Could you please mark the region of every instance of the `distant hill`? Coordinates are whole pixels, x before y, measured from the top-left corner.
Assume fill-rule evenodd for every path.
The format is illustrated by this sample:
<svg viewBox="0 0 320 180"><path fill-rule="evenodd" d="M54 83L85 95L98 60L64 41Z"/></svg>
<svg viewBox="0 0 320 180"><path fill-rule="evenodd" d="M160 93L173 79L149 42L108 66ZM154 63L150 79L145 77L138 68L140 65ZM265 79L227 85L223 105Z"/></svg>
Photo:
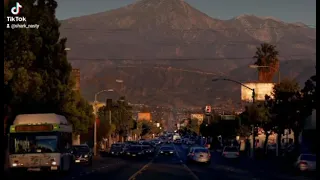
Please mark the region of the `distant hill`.
<svg viewBox="0 0 320 180"><path fill-rule="evenodd" d="M61 35L68 37L68 45L72 50L68 53L69 59L73 66L81 69L81 86L82 92L88 100L92 100L95 92L107 88L114 88L116 93L107 95L115 97L125 94L133 102L178 106L195 106L213 102L218 98L230 97L236 101L240 98L240 91L238 86L228 82L211 83L211 78L219 76L225 76L242 81L253 81L257 79L257 72L253 69L249 69L248 65L254 62L252 58L257 46L264 42L276 44L280 54L282 77L297 78L302 85L315 71L316 35L316 30L300 23L291 24L269 17L259 17L251 15L242 15L229 20L218 20L210 17L181 0L142 0L132 4L118 9L85 16L67 19L61 22ZM116 84L115 79L124 79L124 85ZM102 94L100 98L105 98L106 94Z"/></svg>

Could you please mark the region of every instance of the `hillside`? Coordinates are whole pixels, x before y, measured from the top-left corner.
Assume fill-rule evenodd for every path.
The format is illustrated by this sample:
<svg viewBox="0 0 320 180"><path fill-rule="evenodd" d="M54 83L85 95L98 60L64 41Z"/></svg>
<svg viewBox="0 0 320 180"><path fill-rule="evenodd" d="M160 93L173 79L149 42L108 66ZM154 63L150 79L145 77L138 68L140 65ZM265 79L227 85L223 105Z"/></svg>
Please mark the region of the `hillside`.
<svg viewBox="0 0 320 180"><path fill-rule="evenodd" d="M96 91L106 88L114 88L119 93L111 95L115 97L120 94L125 94L134 102L182 106L202 105L214 101L216 97L230 97L239 101L240 90L237 85L224 82L214 83L210 81L213 77L222 76L227 76L243 81L256 80L256 72L252 69L247 68L248 64L253 63L252 57L256 48L260 43L265 42L276 44L280 53L282 77L296 78L302 83L315 71L316 33L315 29L299 24L289 24L273 18L259 17L251 15L242 15L226 21L212 18L203 13L181 0L142 0L128 6L113 10L85 16L68 19L61 22L61 35L68 37L68 45L72 50L68 53L69 59L73 66L81 69L81 86L83 94L91 101ZM115 79L124 79L122 91L119 84L115 84Z"/></svg>

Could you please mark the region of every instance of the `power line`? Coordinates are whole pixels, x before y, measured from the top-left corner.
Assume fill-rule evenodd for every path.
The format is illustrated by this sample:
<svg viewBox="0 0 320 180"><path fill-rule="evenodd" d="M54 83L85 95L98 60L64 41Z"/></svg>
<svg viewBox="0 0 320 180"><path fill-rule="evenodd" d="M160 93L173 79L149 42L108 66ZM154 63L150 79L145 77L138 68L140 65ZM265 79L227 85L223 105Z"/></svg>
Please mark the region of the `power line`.
<svg viewBox="0 0 320 180"><path fill-rule="evenodd" d="M201 60L210 61L232 60L251 60L253 59L253 55L252 57L219 57L221 58L207 57L202 58L196 57L183 57L179 58L175 57L165 57L161 58L157 57L141 57L121 58L115 57L99 58L93 58L73 57L68 57L68 60L73 61L127 61L174 61L197 61ZM316 55L316 53L312 54L308 54L292 55L285 56L290 58L295 57L302 57L309 58ZM303 60L300 58L298 59L291 59L294 60Z"/></svg>
<svg viewBox="0 0 320 180"><path fill-rule="evenodd" d="M304 26L292 24L283 24L285 25L271 26L267 26L251 27L239 28L235 27L221 28L213 28L203 29L199 28L181 29L164 29L167 31L172 31L187 32L210 31L208 32L212 31L212 32L228 30L233 29L249 30L268 29L288 29L292 28L301 29L307 29L307 28L311 29L315 29L316 27L316 25L306 25ZM60 27L60 30L69 30L76 31L74 30L81 31L94 31L107 32L105 33L112 32L127 32L134 31L132 32L139 31L143 31L142 29L134 28L113 28L107 29L89 28L85 28L65 27ZM146 31L150 31L150 29L146 29ZM161 30L163 29L158 29Z"/></svg>
<svg viewBox="0 0 320 180"><path fill-rule="evenodd" d="M198 41L180 42L161 41L156 41L158 42L152 41L143 41L143 43L149 43L157 45L199 45L239 45L246 44L250 45L255 44L259 45L265 42L262 42L257 40L255 41L227 41L224 43L219 43L216 41L206 41L208 42ZM108 42L103 44L103 45L122 46L134 46L139 44L137 43L120 43L114 42L116 43ZM303 41L298 41L290 42L290 44L306 43L306 42L310 43L314 43L317 41L314 39ZM278 41L278 42L271 43L273 42L266 42L266 43L278 45L283 44L289 44L285 42Z"/></svg>

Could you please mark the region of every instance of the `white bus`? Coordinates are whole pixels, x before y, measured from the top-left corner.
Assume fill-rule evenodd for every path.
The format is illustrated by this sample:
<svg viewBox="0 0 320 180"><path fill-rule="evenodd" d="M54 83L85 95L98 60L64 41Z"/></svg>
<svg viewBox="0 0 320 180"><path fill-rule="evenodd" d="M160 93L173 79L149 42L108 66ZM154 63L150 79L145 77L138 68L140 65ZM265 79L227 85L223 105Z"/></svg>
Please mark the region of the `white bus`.
<svg viewBox="0 0 320 180"><path fill-rule="evenodd" d="M12 171L18 170L39 171L44 170L62 172L68 172L71 168L74 161L73 156L71 153L72 145L72 125L70 125L65 117L57 114L24 114L22 115L18 115L10 128L9 141L9 166Z"/></svg>

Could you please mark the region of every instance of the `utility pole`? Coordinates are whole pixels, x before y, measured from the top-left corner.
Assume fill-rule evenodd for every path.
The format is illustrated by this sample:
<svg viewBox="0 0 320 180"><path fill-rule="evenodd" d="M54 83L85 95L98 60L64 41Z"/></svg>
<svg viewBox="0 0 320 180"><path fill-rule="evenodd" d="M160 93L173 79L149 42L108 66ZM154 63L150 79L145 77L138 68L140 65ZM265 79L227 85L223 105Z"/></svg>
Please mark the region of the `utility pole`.
<svg viewBox="0 0 320 180"><path fill-rule="evenodd" d="M96 93L95 92L94 101L94 112L95 116L94 129L94 154L96 157L97 153L97 119L99 118L98 113L98 106L97 108L98 103L97 99L98 95L104 92L113 92L113 89L104 89L106 90L102 90Z"/></svg>
<svg viewBox="0 0 320 180"><path fill-rule="evenodd" d="M112 119L111 109L109 109L108 112L109 117L109 121L110 131L111 129L112 121L111 117ZM111 147L111 138L112 140L111 132L109 132L108 143L108 147Z"/></svg>
<svg viewBox="0 0 320 180"><path fill-rule="evenodd" d="M251 158L254 159L255 155L255 125L252 125L252 149ZM255 102L255 89L252 89L252 103L254 106Z"/></svg>
<svg viewBox="0 0 320 180"><path fill-rule="evenodd" d="M108 144L108 148L112 147L111 146L111 138L112 140L111 132L112 118L112 114L111 110L112 106L112 99L107 99L106 102L106 109L108 112L109 127L110 129L109 128L110 133L109 131Z"/></svg>

